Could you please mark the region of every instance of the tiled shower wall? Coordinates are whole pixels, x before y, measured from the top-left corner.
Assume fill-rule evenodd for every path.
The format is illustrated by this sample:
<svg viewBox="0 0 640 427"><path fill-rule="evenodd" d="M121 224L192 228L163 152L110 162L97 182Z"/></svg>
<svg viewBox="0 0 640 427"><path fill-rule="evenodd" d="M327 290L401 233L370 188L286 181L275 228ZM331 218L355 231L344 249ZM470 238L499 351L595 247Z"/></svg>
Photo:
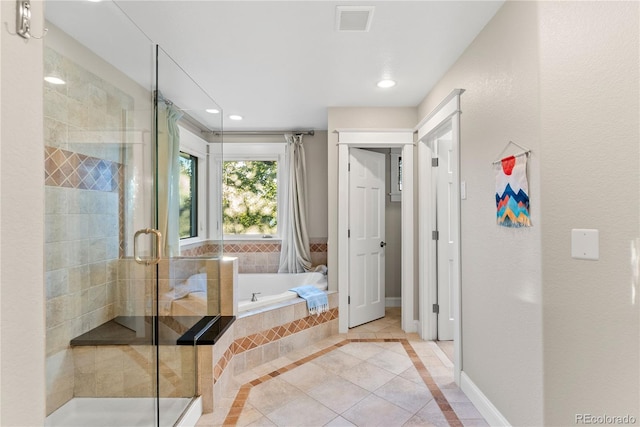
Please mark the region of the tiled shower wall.
<svg viewBox="0 0 640 427"><path fill-rule="evenodd" d="M123 175L126 171L125 161L127 154L122 144L123 132L114 131L130 124L127 112L133 110L133 99L121 90L91 73L49 48L45 48L45 71L56 70L67 81L65 85L44 85L45 137L45 238L46 282L47 414L51 412L73 397L74 381L74 364L69 340L115 317L117 269L121 250L123 187Z"/></svg>
<svg viewBox="0 0 640 427"><path fill-rule="evenodd" d="M224 241L224 255L237 257L239 265L239 273L277 273L279 265L281 245L279 241L266 241L262 240L248 241ZM314 266L327 264L327 238L311 238L310 243L311 259ZM199 256L211 253L216 252L218 248L217 244L203 243L201 244L190 245L188 249L182 249L181 256Z"/></svg>

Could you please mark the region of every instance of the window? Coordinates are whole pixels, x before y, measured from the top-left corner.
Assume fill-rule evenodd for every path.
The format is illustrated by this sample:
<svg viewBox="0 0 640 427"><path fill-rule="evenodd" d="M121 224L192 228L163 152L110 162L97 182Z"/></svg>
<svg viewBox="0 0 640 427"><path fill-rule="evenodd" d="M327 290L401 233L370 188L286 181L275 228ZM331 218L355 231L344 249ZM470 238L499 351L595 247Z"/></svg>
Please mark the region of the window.
<svg viewBox="0 0 640 427"><path fill-rule="evenodd" d="M216 221L218 217L212 217L209 205L219 193L215 193L219 187L219 183L215 187L211 180L216 177L210 175L213 170L213 161L209 155L210 147L207 142L187 128L180 126L180 144L178 162L179 179L178 188L179 209L178 216L178 231L181 247L206 240L212 238L212 233L209 226L212 220ZM219 201L215 206L219 207Z"/></svg>
<svg viewBox="0 0 640 427"><path fill-rule="evenodd" d="M390 154L391 162L390 166L391 170L390 177L390 194L392 202L401 202L402 186L402 149L392 148Z"/></svg>
<svg viewBox="0 0 640 427"><path fill-rule="evenodd" d="M253 234L272 235L277 234L278 190L277 179L278 161L247 160L241 160L239 161L224 161L223 166L223 230L225 234Z"/></svg>
<svg viewBox="0 0 640 427"><path fill-rule="evenodd" d="M197 237L198 211L197 172L198 158L184 152L180 152L179 163L180 167L179 190L179 235L181 239Z"/></svg>
<svg viewBox="0 0 640 427"><path fill-rule="evenodd" d="M223 234L232 238L278 237L278 222L280 198L283 190L279 179L283 165L284 144L272 143L262 144L229 144L224 151L224 158L222 162L222 199L223 206L222 219Z"/></svg>

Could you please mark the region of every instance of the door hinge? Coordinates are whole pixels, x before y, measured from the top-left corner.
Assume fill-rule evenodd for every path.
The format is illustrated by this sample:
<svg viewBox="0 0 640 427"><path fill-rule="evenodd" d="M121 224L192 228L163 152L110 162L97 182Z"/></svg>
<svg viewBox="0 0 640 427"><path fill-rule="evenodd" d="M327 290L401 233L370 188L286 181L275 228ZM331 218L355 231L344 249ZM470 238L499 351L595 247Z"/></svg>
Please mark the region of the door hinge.
<svg viewBox="0 0 640 427"><path fill-rule="evenodd" d="M350 238L350 229L348 229L348 238Z"/></svg>
<svg viewBox="0 0 640 427"><path fill-rule="evenodd" d="M432 240L437 240L435 241L439 240L439 231L435 230L433 231L432 232Z"/></svg>
<svg viewBox="0 0 640 427"><path fill-rule="evenodd" d="M438 167L439 165L439 158L435 157L437 158L432 158L432 167Z"/></svg>
<svg viewBox="0 0 640 427"><path fill-rule="evenodd" d="M438 314L439 314L439 304L433 304L433 313Z"/></svg>
<svg viewBox="0 0 640 427"><path fill-rule="evenodd" d="M348 164L348 171L349 173L351 169L351 165L349 162Z"/></svg>
<svg viewBox="0 0 640 427"><path fill-rule="evenodd" d="M348 304L350 304L350 296L348 296Z"/></svg>

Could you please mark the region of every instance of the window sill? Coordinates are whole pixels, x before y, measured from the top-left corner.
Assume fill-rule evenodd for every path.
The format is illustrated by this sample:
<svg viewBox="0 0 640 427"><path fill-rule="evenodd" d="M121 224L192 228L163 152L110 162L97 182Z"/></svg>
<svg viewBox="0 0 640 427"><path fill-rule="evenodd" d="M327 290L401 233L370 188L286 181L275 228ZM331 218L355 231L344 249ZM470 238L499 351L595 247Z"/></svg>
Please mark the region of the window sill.
<svg viewBox="0 0 640 427"><path fill-rule="evenodd" d="M179 247L182 249L183 248L187 248L193 245L202 243L206 243L208 240L201 237L192 237L194 238L190 238L180 239L179 243Z"/></svg>
<svg viewBox="0 0 640 427"><path fill-rule="evenodd" d="M280 243L282 239L278 236L268 237L262 237L259 235L223 235L223 242L227 243L237 241L245 242L249 241L269 243L268 242Z"/></svg>

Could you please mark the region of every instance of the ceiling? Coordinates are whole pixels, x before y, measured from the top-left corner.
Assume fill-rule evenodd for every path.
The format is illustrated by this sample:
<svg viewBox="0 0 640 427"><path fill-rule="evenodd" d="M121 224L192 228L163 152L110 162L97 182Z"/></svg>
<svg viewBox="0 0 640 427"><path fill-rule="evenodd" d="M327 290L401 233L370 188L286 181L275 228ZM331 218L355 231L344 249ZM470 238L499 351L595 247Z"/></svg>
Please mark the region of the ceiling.
<svg viewBox="0 0 640 427"><path fill-rule="evenodd" d="M451 66L501 6L503 1L187 1L125 1L93 3L77 0L72 2L55 1L47 2L47 19L142 84L147 86L150 79L148 53L149 40L139 35L141 30L164 50L223 109L225 130L327 129L327 106L362 106L373 107L416 106ZM370 29L365 32L336 32L336 8L343 5L374 6ZM378 88L375 83L384 78L394 79L398 85L389 89ZM170 73L161 66L159 79L169 88ZM245 118L241 121L229 121L228 114L239 114ZM123 10L140 30L122 17ZM186 96L186 91L175 90L173 96Z"/></svg>

